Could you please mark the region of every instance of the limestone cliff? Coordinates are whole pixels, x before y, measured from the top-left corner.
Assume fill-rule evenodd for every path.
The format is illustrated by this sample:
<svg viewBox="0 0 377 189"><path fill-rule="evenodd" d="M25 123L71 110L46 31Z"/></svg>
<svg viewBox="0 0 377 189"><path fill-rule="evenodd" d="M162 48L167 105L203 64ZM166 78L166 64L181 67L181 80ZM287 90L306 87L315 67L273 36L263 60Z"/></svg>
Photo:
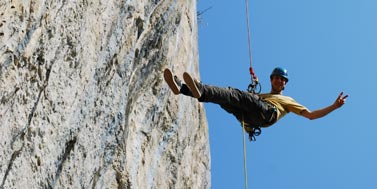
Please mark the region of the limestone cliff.
<svg viewBox="0 0 377 189"><path fill-rule="evenodd" d="M1 0L0 5L0 188L210 188L210 163L207 124L203 106L193 99L182 96L174 96L162 79L163 68L170 68L179 75L187 71L198 77L198 62L196 0L61 0Z"/></svg>

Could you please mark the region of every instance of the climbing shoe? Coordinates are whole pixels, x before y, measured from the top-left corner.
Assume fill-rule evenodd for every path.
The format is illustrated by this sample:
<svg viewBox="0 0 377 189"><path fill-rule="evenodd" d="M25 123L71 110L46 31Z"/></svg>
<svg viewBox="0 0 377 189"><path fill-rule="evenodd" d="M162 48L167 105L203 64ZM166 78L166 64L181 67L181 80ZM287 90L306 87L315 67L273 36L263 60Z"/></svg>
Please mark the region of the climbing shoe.
<svg viewBox="0 0 377 189"><path fill-rule="evenodd" d="M200 84L197 80L194 80L191 76L191 75L186 72L184 72L183 77L184 80L186 84L190 90L194 98L200 98L201 96L201 91L199 90Z"/></svg>
<svg viewBox="0 0 377 189"><path fill-rule="evenodd" d="M164 78L169 87L175 95L178 95L180 93L180 89L182 85L182 83L180 79L176 76L173 76L172 72L168 68L164 70Z"/></svg>

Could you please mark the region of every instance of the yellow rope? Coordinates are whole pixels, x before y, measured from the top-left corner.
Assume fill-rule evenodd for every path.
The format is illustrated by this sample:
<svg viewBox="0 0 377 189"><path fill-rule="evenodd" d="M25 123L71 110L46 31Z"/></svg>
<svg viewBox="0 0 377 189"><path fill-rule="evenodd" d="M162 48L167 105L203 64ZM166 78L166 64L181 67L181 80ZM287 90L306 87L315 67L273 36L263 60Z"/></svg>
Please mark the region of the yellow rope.
<svg viewBox="0 0 377 189"><path fill-rule="evenodd" d="M248 189L248 181L247 168L247 164L246 160L247 162L246 153L246 146L245 131L244 116L242 113L242 123L243 139L243 145L244 161L244 168L245 184L245 189Z"/></svg>

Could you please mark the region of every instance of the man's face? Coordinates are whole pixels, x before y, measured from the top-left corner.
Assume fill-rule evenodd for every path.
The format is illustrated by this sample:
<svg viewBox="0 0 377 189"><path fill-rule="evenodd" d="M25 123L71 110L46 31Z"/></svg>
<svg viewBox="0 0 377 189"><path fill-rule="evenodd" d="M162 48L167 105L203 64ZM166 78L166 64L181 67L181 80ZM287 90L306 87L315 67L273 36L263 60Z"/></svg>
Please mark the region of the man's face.
<svg viewBox="0 0 377 189"><path fill-rule="evenodd" d="M271 82L272 90L275 92L280 93L283 89L284 91L284 89L286 85L286 79L283 77L278 75L274 75L273 77L272 75Z"/></svg>

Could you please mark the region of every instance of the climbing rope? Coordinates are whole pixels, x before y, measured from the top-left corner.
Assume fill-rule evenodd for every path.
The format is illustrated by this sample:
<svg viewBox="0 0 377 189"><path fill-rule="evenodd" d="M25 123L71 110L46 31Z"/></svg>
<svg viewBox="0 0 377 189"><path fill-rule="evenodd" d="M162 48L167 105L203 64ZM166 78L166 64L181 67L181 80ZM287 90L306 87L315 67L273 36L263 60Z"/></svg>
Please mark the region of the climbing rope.
<svg viewBox="0 0 377 189"><path fill-rule="evenodd" d="M248 189L248 181L247 166L246 150L246 146L245 131L245 127L244 118L243 116L245 115L242 115L242 127L243 133L242 131L243 135L243 150L244 158L243 156L244 162L244 168L245 184L245 189Z"/></svg>
<svg viewBox="0 0 377 189"><path fill-rule="evenodd" d="M251 76L251 82L248 86L248 92L253 93L257 93L257 94L261 92L261 86L259 82L258 78L255 73L252 66L252 57L251 38L251 34L249 18L249 9L248 0L245 0L246 12L247 31L248 35L248 49L250 66L249 68L249 72Z"/></svg>
<svg viewBox="0 0 377 189"><path fill-rule="evenodd" d="M255 73L252 66L252 58L251 39L251 35L249 17L249 9L248 0L245 0L246 12L247 31L248 35L248 43L249 61L250 63L249 72L251 76L251 82L248 86L248 92L255 94L256 93L260 93L261 91L261 86ZM244 116L242 113L242 125L243 141L244 167L245 185L245 189L248 189L248 183L247 164L247 160L246 155L247 153L246 148L245 129ZM252 128L252 134L251 136L249 132L249 139L253 140L254 134L254 128ZM261 133L259 132L258 136Z"/></svg>
<svg viewBox="0 0 377 189"><path fill-rule="evenodd" d="M253 93L255 88L254 86L255 82L253 81L258 81L257 76L256 76L252 67L252 58L251 43L251 39L249 17L248 0L245 0L246 12L247 31L248 33L248 46L249 58L250 66L249 71L251 75L251 82L248 87L248 92L249 92ZM247 160L246 155L247 153L246 148L245 129L244 116L242 113L242 123L243 137L243 141L244 167L245 187L245 189L248 189L248 184L247 165Z"/></svg>
<svg viewBox="0 0 377 189"><path fill-rule="evenodd" d="M248 44L249 56L250 68L249 70L252 77L252 79L257 79L257 77L252 67L252 59L251 42L251 35L249 19L249 13L248 4L248 0L245 0L246 12L247 31L248 33Z"/></svg>

